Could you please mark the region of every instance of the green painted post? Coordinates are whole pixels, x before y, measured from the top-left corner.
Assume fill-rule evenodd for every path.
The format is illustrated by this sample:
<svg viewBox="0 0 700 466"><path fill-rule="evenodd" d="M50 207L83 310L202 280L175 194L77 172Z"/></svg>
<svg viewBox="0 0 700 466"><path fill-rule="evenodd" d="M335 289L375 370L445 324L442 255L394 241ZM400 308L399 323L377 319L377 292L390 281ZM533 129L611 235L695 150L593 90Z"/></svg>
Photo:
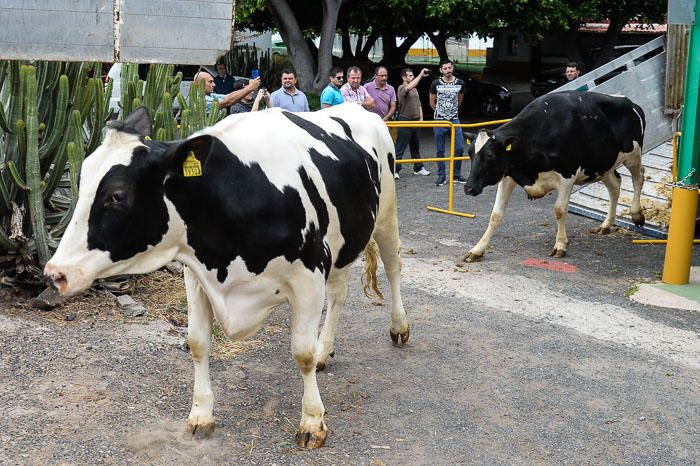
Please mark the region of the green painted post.
<svg viewBox="0 0 700 466"><path fill-rule="evenodd" d="M664 263L662 282L669 284L687 284L689 280L696 213L698 201L697 185L700 156L700 132L696 126L698 114L700 110L699 90L700 86L700 0L695 1L695 20L691 27L686 74L686 80L682 124L682 134L678 160L677 184L673 188L672 205L668 239Z"/></svg>
<svg viewBox="0 0 700 466"><path fill-rule="evenodd" d="M682 136L680 146L678 164L678 180L683 184L688 185L697 184L700 153L700 130L696 124L700 108L699 92L700 88L700 1L696 0L695 9L695 23L691 26L687 66L683 116L682 123Z"/></svg>

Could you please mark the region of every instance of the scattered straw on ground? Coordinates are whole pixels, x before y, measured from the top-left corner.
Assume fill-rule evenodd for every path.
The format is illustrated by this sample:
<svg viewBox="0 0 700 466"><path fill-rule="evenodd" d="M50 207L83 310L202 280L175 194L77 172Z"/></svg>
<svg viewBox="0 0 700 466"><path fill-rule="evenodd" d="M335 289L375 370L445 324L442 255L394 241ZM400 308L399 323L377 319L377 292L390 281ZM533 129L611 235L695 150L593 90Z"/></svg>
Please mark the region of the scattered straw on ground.
<svg viewBox="0 0 700 466"><path fill-rule="evenodd" d="M28 299L14 296L6 290L0 294L0 304L8 314L21 315L32 313L60 325L75 325L85 321L93 323L103 321L132 322L136 319L163 320L177 327L187 329L187 301L182 273L173 273L167 270L160 270L149 274L130 277L123 285L124 292L146 308L145 316L134 318L125 317L116 300L116 294L98 287L92 288L80 295L70 298L61 305L50 311L40 311L31 307ZM215 322L213 332L212 358L222 360L246 352L264 345L272 335L287 332L287 327L268 323L257 333L244 341L233 342L225 336L219 324Z"/></svg>

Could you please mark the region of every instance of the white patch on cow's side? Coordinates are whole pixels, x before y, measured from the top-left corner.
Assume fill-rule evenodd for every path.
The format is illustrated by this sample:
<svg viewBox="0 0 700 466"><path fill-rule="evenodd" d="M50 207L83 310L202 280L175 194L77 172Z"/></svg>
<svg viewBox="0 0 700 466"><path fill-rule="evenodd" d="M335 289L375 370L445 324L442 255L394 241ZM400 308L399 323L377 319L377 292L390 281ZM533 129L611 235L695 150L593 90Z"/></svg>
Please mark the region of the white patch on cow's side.
<svg viewBox="0 0 700 466"><path fill-rule="evenodd" d="M641 134L644 134L644 129L645 131L644 124L644 120L637 110L637 109L633 107L633 110L634 112L637 116L640 122L640 128Z"/></svg>
<svg viewBox="0 0 700 466"><path fill-rule="evenodd" d="M524 189L530 198L537 199L542 197L551 191L558 189L564 178L557 172L553 170L545 172L539 172L534 184L524 186Z"/></svg>

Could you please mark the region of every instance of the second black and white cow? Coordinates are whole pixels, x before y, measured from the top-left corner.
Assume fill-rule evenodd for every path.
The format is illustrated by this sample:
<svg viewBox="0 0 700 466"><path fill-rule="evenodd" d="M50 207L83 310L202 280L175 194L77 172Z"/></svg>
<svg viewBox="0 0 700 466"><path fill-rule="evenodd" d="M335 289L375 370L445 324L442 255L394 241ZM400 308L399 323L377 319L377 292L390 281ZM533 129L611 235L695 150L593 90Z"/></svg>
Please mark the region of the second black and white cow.
<svg viewBox="0 0 700 466"><path fill-rule="evenodd" d="M291 303L291 352L304 380L301 420L296 438L300 447L322 447L326 437L323 406L316 381L316 366L324 366L333 349L337 319L346 299L351 264L365 250L367 272L376 287L377 245L391 288L391 338L406 343L409 330L399 288L400 262L392 139L380 118L350 103L314 113L296 114L276 109L230 117L184 141L164 143L147 140L152 123L146 109L139 109L123 123L111 123L101 146L83 163L77 207L58 249L44 270L64 296L87 289L95 279L123 273L147 273L177 259L186 265L185 280L188 303L188 341L194 363L193 403L187 424L190 432L207 432L214 428L213 397L208 362L214 317L229 338L242 339L258 330L275 305ZM328 302L326 319L319 338L318 329L326 297Z"/></svg>
<svg viewBox="0 0 700 466"><path fill-rule="evenodd" d="M607 216L595 233L608 234L614 224L621 183L617 169L621 164L628 168L632 177L634 194L631 206L631 218L638 227L645 224L640 199L644 179L641 157L645 126L645 118L643 110L627 98L596 93L571 91L545 95L533 101L509 122L493 131L480 130L468 149L471 160L471 170L464 188L466 194L476 196L487 186L498 184L496 199L487 229L479 241L463 258L468 262L479 261L488 247L495 229L502 220L506 206L515 187L521 185L531 199L541 198L550 191L557 190L554 211L558 226L555 244L549 256L560 257L565 256L568 241L565 226L565 219L573 186L599 181L604 183L609 193L610 204Z"/></svg>

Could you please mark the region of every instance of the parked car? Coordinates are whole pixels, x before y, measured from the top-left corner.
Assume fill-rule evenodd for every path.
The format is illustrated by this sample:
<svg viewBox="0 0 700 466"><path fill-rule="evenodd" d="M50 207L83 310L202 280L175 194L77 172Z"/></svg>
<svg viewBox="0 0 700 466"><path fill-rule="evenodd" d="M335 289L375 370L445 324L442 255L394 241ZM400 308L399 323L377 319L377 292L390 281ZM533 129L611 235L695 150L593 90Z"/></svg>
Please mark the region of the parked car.
<svg viewBox="0 0 700 466"><path fill-rule="evenodd" d="M285 44L282 40L273 40L271 46L271 54L273 57L276 56L287 56L288 54L287 47Z"/></svg>
<svg viewBox="0 0 700 466"><path fill-rule="evenodd" d="M511 94L505 87L495 84L475 79L464 72L457 70L454 75L465 82L465 96L459 114L476 114L491 118L506 111L510 108ZM431 75L422 79L417 87L421 100L425 120L432 120L434 111L430 108L429 99L429 91L431 82L441 75L436 67L426 67L431 70ZM390 83L397 89L402 82L400 78L400 70L390 70ZM423 66L413 64L412 68L417 74Z"/></svg>
<svg viewBox="0 0 700 466"><path fill-rule="evenodd" d="M565 75L565 67L557 68L545 71L537 75L531 79L531 93L535 98L545 94L567 83L568 81Z"/></svg>

